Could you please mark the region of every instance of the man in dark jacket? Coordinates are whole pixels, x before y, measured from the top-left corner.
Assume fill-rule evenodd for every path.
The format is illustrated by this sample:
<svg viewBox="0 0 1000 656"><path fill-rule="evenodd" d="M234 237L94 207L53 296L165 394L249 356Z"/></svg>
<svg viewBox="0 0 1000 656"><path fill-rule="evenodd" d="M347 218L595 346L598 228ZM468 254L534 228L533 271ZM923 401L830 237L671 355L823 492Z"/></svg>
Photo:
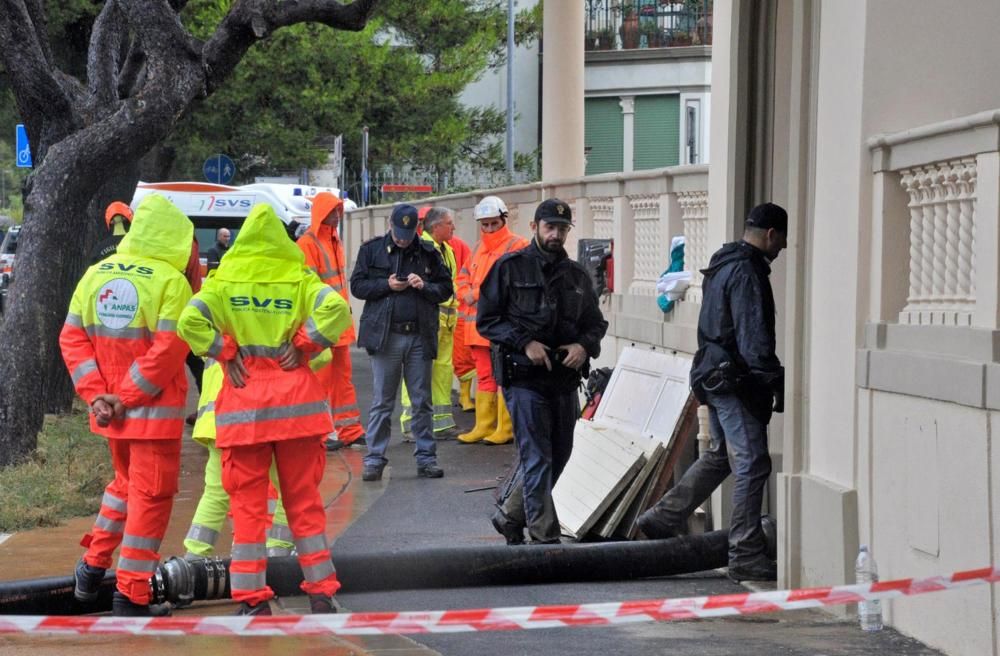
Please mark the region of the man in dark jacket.
<svg viewBox="0 0 1000 656"><path fill-rule="evenodd" d="M729 577L735 581L776 579L776 564L767 554L761 523L761 508L764 486L771 471L766 431L772 412L783 411L784 370L775 353L775 304L769 278L770 264L786 246L787 215L784 209L768 202L752 209L746 220L743 240L727 244L714 254L704 272L703 297L698 329L698 348L691 371L691 388L700 402L709 405L711 444L680 480L657 504L638 519L638 526L648 538L666 538L680 533L689 515L733 472L735 476L729 536Z"/></svg>
<svg viewBox="0 0 1000 656"><path fill-rule="evenodd" d="M584 267L569 259L563 247L572 225L570 206L555 198L539 204L532 225L535 237L527 247L498 259L481 286L476 329L492 343L494 370L510 413L521 464L516 478L523 482L512 486L493 518L494 527L512 544L522 544L525 524L533 543L559 543L560 529L551 493L572 452L574 425L580 414L577 388L590 360L600 355L600 345L608 326L600 310L596 293Z"/></svg>
<svg viewBox="0 0 1000 656"><path fill-rule="evenodd" d="M207 266L208 271L218 268L222 258L228 251L231 238L231 233L229 229L225 228L219 228L216 233L216 241L213 247L206 252Z"/></svg>
<svg viewBox="0 0 1000 656"><path fill-rule="evenodd" d="M437 465L436 446L432 430L431 380L433 362L437 352L439 317L438 304L453 296L452 278L432 242L415 238L418 221L417 209L410 205L397 205L390 217L391 229L386 235L365 242L360 248L350 282L351 294L365 302L359 328L358 344L370 354L374 381L373 403L369 414L367 451L362 477L364 481L380 481L387 460L385 453L390 437L391 420L401 377L405 380L412 407L412 430L416 444L417 475L426 478L441 478L444 471Z"/></svg>

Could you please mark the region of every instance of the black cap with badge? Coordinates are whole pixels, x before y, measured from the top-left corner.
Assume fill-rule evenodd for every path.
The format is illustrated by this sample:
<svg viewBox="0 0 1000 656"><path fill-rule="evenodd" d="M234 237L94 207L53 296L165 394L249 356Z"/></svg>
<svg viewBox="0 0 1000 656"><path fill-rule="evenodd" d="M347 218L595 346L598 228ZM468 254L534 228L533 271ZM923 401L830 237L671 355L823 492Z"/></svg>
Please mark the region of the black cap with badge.
<svg viewBox="0 0 1000 656"><path fill-rule="evenodd" d="M534 217L535 222L544 221L548 223L560 223L572 225L572 215L570 206L566 203L556 198L552 198L544 201L537 207Z"/></svg>
<svg viewBox="0 0 1000 656"><path fill-rule="evenodd" d="M407 241L414 239L419 221L417 208L408 204L402 204L394 207L391 214L390 223L393 234L398 240Z"/></svg>

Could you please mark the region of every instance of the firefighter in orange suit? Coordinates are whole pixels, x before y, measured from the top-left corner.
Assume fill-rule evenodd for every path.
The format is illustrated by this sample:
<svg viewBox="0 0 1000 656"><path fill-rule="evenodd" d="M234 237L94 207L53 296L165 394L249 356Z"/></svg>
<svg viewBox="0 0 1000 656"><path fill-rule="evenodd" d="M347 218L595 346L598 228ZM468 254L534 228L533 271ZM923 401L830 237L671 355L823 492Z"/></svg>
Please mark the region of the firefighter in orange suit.
<svg viewBox="0 0 1000 656"><path fill-rule="evenodd" d="M321 192L312 199L311 224L308 230L298 239L297 244L304 254L306 264L327 284L334 288L345 300L349 300L344 249L338 233L338 227L344 213L344 207L341 199L329 192ZM329 439L326 443L326 448L331 451L354 444L364 445L365 432L361 422L360 410L352 380L352 366L349 347L355 340L355 332L351 324L331 350L333 360L320 377L326 383L333 416L336 439Z"/></svg>
<svg viewBox="0 0 1000 656"><path fill-rule="evenodd" d="M349 307L342 297L304 266L304 258L270 205L253 206L236 241L216 271L182 312L177 330L196 354L215 358L224 368L224 382L215 402L216 444L221 450L223 487L230 496L234 530L230 572L232 599L242 602L239 615L270 615L268 600L275 595L266 584L266 530L268 522L268 471L274 458L283 502L304 578L301 589L309 595L312 613L333 613L332 596L340 586L331 560L326 535L326 520L319 486L327 459L323 441L333 428L327 395L308 366L306 354L330 348L351 323Z"/></svg>
<svg viewBox="0 0 1000 656"><path fill-rule="evenodd" d="M474 359L478 381L475 403L476 423L471 431L458 436L458 441L465 443L505 444L513 440L513 429L511 419L493 376L490 358L490 342L480 335L476 328L476 311L480 287L494 263L505 254L521 249L529 244L529 240L512 233L507 224L508 211L502 200L494 196L486 196L476 205L474 213L480 228L480 238L467 267L461 269L457 278L458 296L468 307L465 338Z"/></svg>
<svg viewBox="0 0 1000 656"><path fill-rule="evenodd" d="M460 391L459 400L462 411L466 412L474 410L471 388L476 375L476 367L469 347L466 341L466 327L470 311L469 306L459 296L458 319L455 330L453 348L453 363L454 373L460 384ZM468 269L471 258L471 249L465 242L454 235L449 242L455 254L457 268L460 272L464 268ZM475 315L472 315L471 323L475 324Z"/></svg>
<svg viewBox="0 0 1000 656"><path fill-rule="evenodd" d="M130 231L121 241L116 252L89 268L75 289L59 344L77 392L91 407L91 431L107 438L116 477L106 488L95 524L83 541L88 550L75 570L75 598L84 603L96 601L105 570L111 567L113 551L121 544L112 609L114 615L149 616L150 580L159 562L159 547L166 530L178 484L187 384L184 367L188 347L176 333L177 322L192 293L183 273L190 253L194 227L185 215L164 197L154 194L145 198L136 210Z"/></svg>

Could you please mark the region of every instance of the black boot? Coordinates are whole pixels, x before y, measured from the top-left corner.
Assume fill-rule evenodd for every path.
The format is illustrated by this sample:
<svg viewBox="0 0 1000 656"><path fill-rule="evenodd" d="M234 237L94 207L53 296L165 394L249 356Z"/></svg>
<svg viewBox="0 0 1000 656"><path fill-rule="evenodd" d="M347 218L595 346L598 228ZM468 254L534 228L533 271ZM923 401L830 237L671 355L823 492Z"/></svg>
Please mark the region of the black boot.
<svg viewBox="0 0 1000 656"><path fill-rule="evenodd" d="M265 601L252 606L246 602L242 602L235 615L240 616L268 616L273 615L269 602Z"/></svg>
<svg viewBox="0 0 1000 656"><path fill-rule="evenodd" d="M92 603L97 600L99 593L100 586L104 578L106 570L102 568L93 567L81 560L76 567L74 575L75 580L74 597L79 601L85 603Z"/></svg>
<svg viewBox="0 0 1000 656"><path fill-rule="evenodd" d="M491 517L491 521L497 532L504 536L507 545L515 546L524 544L524 527L515 522L509 517L498 507Z"/></svg>
<svg viewBox="0 0 1000 656"><path fill-rule="evenodd" d="M142 605L134 603L126 596L119 591L115 591L113 596L112 615L122 617L147 617L152 615L149 605Z"/></svg>
<svg viewBox="0 0 1000 656"><path fill-rule="evenodd" d="M333 600L332 596L319 594L309 594L310 608L312 614L333 614L338 612Z"/></svg>

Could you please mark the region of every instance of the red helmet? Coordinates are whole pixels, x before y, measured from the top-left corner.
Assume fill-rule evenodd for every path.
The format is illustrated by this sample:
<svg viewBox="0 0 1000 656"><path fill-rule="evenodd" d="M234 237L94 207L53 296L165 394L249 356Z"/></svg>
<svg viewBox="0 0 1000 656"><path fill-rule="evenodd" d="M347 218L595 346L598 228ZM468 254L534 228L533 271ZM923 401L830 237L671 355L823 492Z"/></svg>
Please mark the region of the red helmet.
<svg viewBox="0 0 1000 656"><path fill-rule="evenodd" d="M120 201L114 201L106 207L105 220L107 228L110 229L113 218L118 215L124 216L130 224L133 218L133 213L129 205Z"/></svg>

